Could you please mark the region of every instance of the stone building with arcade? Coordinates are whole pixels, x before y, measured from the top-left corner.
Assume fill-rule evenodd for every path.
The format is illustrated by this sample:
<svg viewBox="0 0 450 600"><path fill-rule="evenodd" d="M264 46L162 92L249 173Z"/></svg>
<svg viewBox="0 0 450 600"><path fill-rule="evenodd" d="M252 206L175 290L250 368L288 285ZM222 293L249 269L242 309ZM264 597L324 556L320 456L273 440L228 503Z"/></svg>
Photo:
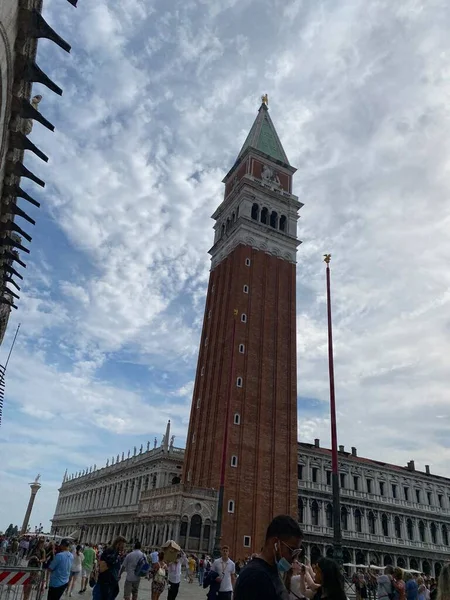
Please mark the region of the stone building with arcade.
<svg viewBox="0 0 450 600"><path fill-rule="evenodd" d="M339 458L341 501L341 517L344 558L345 563L382 566L387 564L420 571L437 576L449 556L450 516L450 479L432 474L428 465L424 472L416 469L413 460L403 467L359 457L354 447L348 452L340 445ZM298 482L298 517L305 534L305 551L314 563L321 555L332 556L333 524L331 475L331 451L321 447L318 439L314 444L299 443Z"/></svg>

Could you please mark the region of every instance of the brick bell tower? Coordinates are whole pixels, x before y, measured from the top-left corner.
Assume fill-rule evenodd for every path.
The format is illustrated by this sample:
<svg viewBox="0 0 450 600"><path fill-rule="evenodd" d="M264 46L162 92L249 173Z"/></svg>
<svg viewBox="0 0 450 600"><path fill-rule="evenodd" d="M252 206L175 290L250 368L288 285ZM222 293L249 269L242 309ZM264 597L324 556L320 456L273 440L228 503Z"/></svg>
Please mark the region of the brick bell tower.
<svg viewBox="0 0 450 600"><path fill-rule="evenodd" d="M218 512L219 543L228 544L235 559L260 550L268 523L276 514L285 513L297 517L297 456L296 263L298 210L303 206L292 192L292 177L296 170L290 165L268 112L267 96L263 96L263 101L255 121L235 163L224 179L225 189L224 199L213 215L215 234L211 255L211 268L191 411L184 470L184 483L201 488L222 488L223 506Z"/></svg>

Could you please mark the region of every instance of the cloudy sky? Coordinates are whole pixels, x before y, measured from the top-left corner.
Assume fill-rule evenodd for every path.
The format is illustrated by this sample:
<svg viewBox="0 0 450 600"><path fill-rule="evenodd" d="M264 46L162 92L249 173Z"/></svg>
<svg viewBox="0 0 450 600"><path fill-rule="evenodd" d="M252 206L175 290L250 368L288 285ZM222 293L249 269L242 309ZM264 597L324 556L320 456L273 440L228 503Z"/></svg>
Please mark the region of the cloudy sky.
<svg viewBox="0 0 450 600"><path fill-rule="evenodd" d="M405 465L412 458L420 469L430 463L432 472L450 476L449 342L450 176L450 14L443 0L80 0L77 10L61 0L45 0L45 17L74 47L69 56L46 40L40 42L38 62L65 91L61 99L37 84L34 91L44 95L40 110L58 127L53 135L37 123L30 137L50 158L48 166L29 156L26 164L48 183L42 194L32 182L25 188L43 202L41 210L30 209L37 220L19 310L13 313L0 357L3 362L18 322L22 327L7 377L5 408L0 435L0 530L12 522L20 525L28 496L27 483L41 472L42 482L31 523L49 525L64 469L75 472L163 434L167 420L172 419L176 444L184 447L209 266L208 250L213 241L211 214L223 196L222 178L231 166L256 115L261 93L269 93L271 114L291 163L296 166L295 192L304 204L299 225L297 308L299 440L329 442L328 392L323 252L332 252L336 380L340 444L358 447L359 454Z"/></svg>

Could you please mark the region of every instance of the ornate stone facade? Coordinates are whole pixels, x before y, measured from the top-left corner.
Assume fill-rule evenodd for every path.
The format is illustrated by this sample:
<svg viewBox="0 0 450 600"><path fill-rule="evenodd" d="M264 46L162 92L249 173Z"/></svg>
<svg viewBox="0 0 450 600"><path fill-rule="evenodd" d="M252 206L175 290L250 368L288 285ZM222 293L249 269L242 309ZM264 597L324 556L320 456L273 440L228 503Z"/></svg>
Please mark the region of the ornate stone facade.
<svg viewBox="0 0 450 600"><path fill-rule="evenodd" d="M339 461L341 484L341 519L343 534L344 562L359 564L393 565L415 569L437 575L444 562L448 560L450 548L450 479L430 474L428 466L425 472L416 471L413 461L402 467L358 457L355 447L349 454L340 446ZM305 533L305 553L314 561L319 555L331 555L333 535L332 522L331 451L321 447L316 439L315 445L300 443L298 473L299 498L298 502L299 520Z"/></svg>
<svg viewBox="0 0 450 600"><path fill-rule="evenodd" d="M140 498L143 493L172 485L176 487L180 481L185 451L168 443L169 437L167 433L160 447L135 449L126 458L124 454L108 460L105 467L99 469L95 467L71 477L65 476L59 492L59 496L52 524L52 532L64 535L82 536L85 541L108 542L116 535L121 534L132 540L137 536L142 539L147 533L138 516Z"/></svg>

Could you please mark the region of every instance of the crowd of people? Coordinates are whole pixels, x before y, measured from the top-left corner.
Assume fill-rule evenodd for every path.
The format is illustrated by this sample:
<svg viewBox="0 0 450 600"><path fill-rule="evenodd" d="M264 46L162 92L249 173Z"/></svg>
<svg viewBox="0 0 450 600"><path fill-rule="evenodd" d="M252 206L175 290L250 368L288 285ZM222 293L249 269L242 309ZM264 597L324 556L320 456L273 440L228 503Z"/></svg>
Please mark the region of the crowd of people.
<svg viewBox="0 0 450 600"><path fill-rule="evenodd" d="M28 566L42 569L46 576L39 583L48 590L48 600L60 600L63 595L72 597L80 581L78 594L82 595L92 588L92 600L115 600L119 594L119 581L124 575L123 600L137 600L141 581L144 577L151 581L151 600L158 600L167 588L167 600L176 600L183 576L188 585L196 583L206 590L207 600L344 600L348 600L349 589L345 588L343 575L337 563L332 558L322 557L312 566L302 554L302 533L297 522L289 516L279 515L270 523L261 552L235 562L229 557L229 546L222 545L220 558L214 560L208 555L187 554L176 544L169 549L154 549L144 552L138 540L131 549L124 537L119 536L110 544L77 544L73 539L63 539L58 542L45 538L0 539L0 556L6 557L6 564L19 564L27 561ZM438 580L387 565L381 575L370 571L355 573L350 581L357 600L450 600L450 564L445 564ZM32 583L37 580L32 579L30 584L24 586L23 600L29 600Z"/></svg>

